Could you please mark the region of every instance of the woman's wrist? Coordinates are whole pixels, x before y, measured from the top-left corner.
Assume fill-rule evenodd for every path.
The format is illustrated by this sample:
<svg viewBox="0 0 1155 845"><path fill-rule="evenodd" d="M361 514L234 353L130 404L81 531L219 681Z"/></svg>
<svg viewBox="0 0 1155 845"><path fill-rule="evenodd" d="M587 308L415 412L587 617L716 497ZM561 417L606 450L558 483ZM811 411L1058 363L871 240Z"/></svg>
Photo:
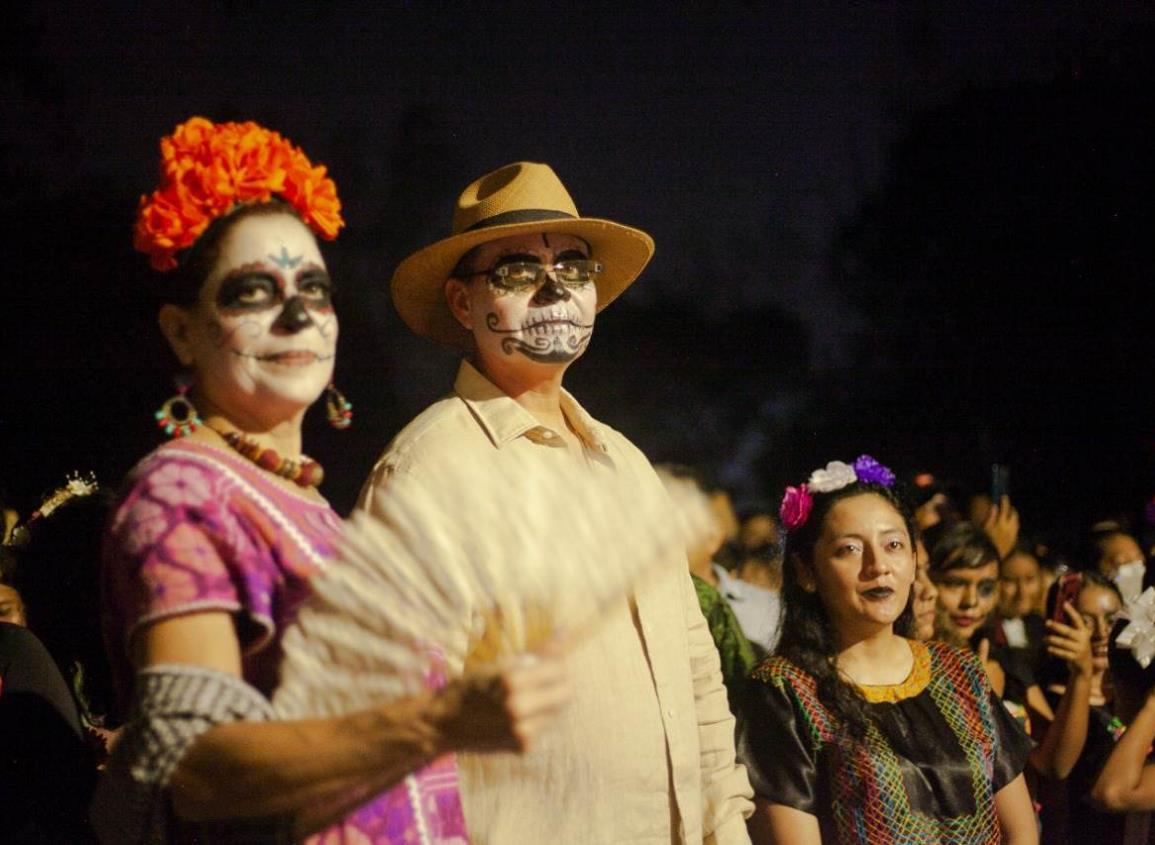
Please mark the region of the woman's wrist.
<svg viewBox="0 0 1155 845"><path fill-rule="evenodd" d="M1089 688L1093 672L1093 667L1084 667L1077 664L1069 664L1068 669L1069 679L1069 683L1073 683L1079 681L1086 683Z"/></svg>
<svg viewBox="0 0 1155 845"><path fill-rule="evenodd" d="M392 759L405 748L415 761L432 759L445 750L442 746L442 733L439 727L438 694L432 691L422 691L408 698L383 706L377 710L376 734L379 741L376 747L389 749L388 753ZM362 735L361 742L366 738Z"/></svg>

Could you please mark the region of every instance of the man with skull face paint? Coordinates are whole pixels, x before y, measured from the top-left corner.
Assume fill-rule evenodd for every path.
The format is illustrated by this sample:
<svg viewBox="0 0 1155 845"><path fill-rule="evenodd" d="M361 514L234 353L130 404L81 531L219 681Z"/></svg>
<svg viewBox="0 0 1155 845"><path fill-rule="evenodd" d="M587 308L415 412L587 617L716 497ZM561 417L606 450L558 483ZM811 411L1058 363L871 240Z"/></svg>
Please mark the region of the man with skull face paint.
<svg viewBox="0 0 1155 845"><path fill-rule="evenodd" d="M566 189L548 165L520 162L488 174L467 187L457 202L452 235L407 257L392 278L393 300L406 325L423 337L468 350L451 394L420 414L387 447L363 489L360 507L373 512L375 490L402 476L460 492L464 465L471 475L518 459L543 468L574 464L592 484L626 477L639 492L662 487L647 459L622 435L592 418L561 385L566 370L588 347L596 315L636 278L652 256L653 242L645 233L610 221L580 217ZM638 843L749 842L743 818L753 810L746 770L735 762L732 718L715 650L681 554L677 560L663 560L662 575L610 609L597 630L570 646L566 661L575 692L573 700L535 749L516 757L459 756L462 800L469 834L481 842ZM445 655L455 670L481 662L478 644L485 638L463 621L456 652ZM518 519L517 489L475 489L478 502L500 497L514 520ZM589 533L588 543L609 548L616 538ZM559 525L578 518L559 512Z"/></svg>

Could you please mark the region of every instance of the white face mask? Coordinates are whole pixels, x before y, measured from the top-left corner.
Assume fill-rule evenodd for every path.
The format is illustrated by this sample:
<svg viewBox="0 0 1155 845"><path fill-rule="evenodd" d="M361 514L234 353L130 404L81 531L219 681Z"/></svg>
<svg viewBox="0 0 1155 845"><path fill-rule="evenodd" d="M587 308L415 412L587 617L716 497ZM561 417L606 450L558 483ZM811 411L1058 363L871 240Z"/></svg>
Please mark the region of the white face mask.
<svg viewBox="0 0 1155 845"><path fill-rule="evenodd" d="M1134 601L1142 591L1145 572L1145 563L1141 560L1134 560L1123 564L1117 569L1113 577L1113 581L1119 589L1126 602Z"/></svg>

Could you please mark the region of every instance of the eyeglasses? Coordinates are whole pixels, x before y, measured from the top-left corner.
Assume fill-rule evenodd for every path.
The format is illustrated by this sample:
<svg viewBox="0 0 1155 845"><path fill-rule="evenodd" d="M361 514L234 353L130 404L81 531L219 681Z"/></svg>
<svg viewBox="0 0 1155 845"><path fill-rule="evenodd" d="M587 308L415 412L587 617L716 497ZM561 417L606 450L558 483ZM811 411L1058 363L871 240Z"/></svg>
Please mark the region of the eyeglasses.
<svg viewBox="0 0 1155 845"><path fill-rule="evenodd" d="M565 287L572 289L579 289L594 281L604 269L602 264L593 260L584 259L580 260L566 260L549 266L536 262L512 262L496 266L487 270L464 274L467 277L487 275L493 284L507 290L518 291L537 286L549 275Z"/></svg>

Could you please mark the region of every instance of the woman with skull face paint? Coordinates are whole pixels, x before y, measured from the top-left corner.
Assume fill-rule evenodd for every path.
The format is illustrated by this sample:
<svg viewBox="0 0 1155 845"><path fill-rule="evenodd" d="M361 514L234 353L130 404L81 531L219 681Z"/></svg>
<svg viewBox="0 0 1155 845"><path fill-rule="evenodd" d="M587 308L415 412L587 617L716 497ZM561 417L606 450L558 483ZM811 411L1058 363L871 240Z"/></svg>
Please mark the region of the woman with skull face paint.
<svg viewBox="0 0 1155 845"><path fill-rule="evenodd" d="M176 280L158 316L165 338L194 379L191 392L169 402L157 418L170 432L186 435L156 449L132 471L106 537L104 583L108 643L134 711L94 804L94 818L105 841L297 841L319 830L316 841L370 843L466 841L450 751L523 749L567 699L564 674L554 660L449 683L440 689L341 718L289 722L275 720L268 701L277 681L281 634L309 592L309 580L333 555L341 522L317 491L321 467L301 453L302 415L330 383L338 333L330 280L314 234L332 239L342 224L333 182L281 136L253 124L217 124L193 117L162 142L162 186L141 202L135 245Z"/></svg>
<svg viewBox="0 0 1155 845"><path fill-rule="evenodd" d="M912 587L915 577L913 517L892 489L894 474L867 455L850 465L836 461L813 473L806 484L787 488L780 513L787 533L783 589L784 620L777 652L756 669L743 699L739 756L746 763L757 798L749 830L755 843L884 842L1020 843L1038 841L1035 820L1023 775L1029 742L990 690L983 668L971 652L913 638Z"/></svg>
<svg viewBox="0 0 1155 845"><path fill-rule="evenodd" d="M968 523L959 523L948 530L932 544L929 573L938 590L936 610L935 637L959 648L973 647L980 653L995 691L1002 696L1006 683L1005 673L997 659L989 659L990 641L983 635L983 629L997 602L999 561L998 551L985 532Z"/></svg>

